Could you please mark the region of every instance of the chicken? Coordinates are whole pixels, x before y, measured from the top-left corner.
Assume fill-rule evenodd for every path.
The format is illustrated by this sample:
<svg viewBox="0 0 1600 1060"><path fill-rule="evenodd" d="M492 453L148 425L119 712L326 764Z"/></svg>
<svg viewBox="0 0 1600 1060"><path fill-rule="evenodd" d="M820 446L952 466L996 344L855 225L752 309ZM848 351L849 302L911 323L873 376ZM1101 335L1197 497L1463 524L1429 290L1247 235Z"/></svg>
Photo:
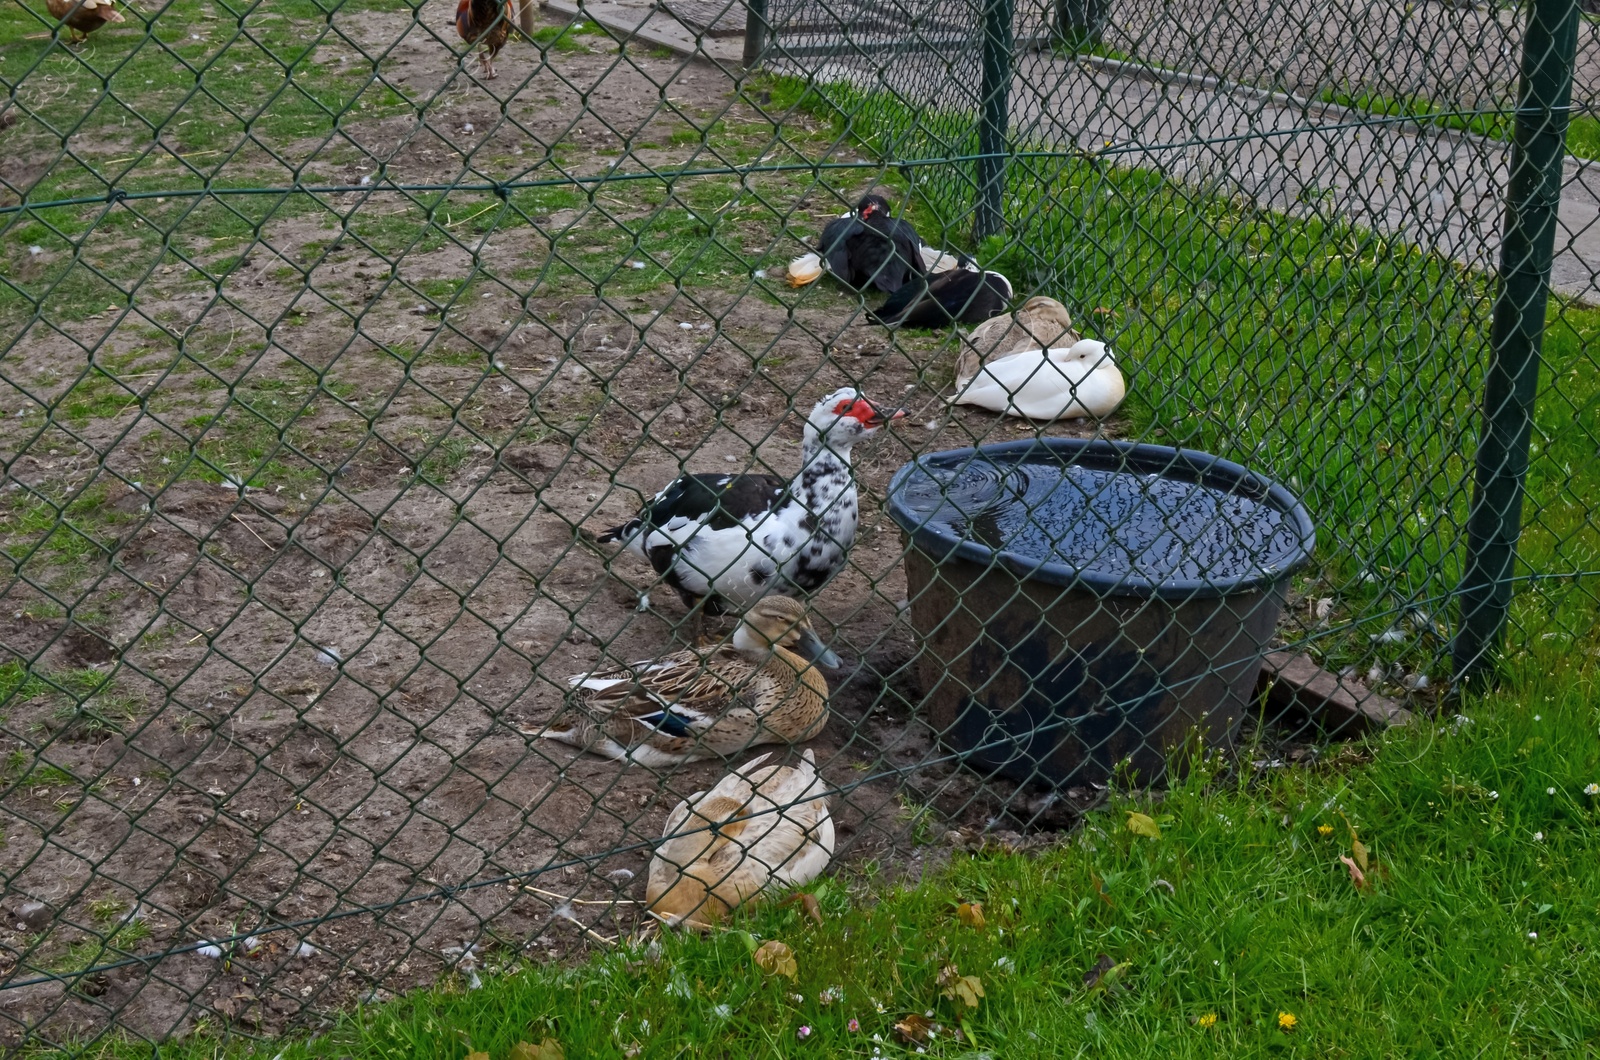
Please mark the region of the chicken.
<svg viewBox="0 0 1600 1060"><path fill-rule="evenodd" d="M51 15L65 23L75 36L69 36L69 43L76 44L86 40L89 34L109 22L123 22L127 20L115 7L115 0L46 0L47 8Z"/></svg>
<svg viewBox="0 0 1600 1060"><path fill-rule="evenodd" d="M510 0L459 0L456 15L456 26L459 36L470 45L483 45L479 58L485 80L496 78L493 61L508 39L515 14Z"/></svg>

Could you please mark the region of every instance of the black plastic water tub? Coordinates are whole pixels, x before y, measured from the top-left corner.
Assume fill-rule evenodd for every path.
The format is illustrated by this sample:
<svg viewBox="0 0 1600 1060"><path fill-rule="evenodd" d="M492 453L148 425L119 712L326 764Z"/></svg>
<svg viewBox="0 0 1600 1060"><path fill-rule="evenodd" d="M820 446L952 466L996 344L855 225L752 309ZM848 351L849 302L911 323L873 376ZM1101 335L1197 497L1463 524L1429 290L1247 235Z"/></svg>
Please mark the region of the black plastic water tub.
<svg viewBox="0 0 1600 1060"><path fill-rule="evenodd" d="M1102 782L1116 770L1130 768L1140 783L1160 783L1173 747L1195 737L1211 746L1230 745L1254 693L1262 654L1281 612L1288 576L1309 559L1315 533L1308 513L1287 489L1229 461L1191 450L1097 440L1033 439L923 455L898 471L889 486L889 512L908 540L906 567L912 623L921 640L916 668L932 723L945 743L974 767L1020 779L1062 785Z"/></svg>

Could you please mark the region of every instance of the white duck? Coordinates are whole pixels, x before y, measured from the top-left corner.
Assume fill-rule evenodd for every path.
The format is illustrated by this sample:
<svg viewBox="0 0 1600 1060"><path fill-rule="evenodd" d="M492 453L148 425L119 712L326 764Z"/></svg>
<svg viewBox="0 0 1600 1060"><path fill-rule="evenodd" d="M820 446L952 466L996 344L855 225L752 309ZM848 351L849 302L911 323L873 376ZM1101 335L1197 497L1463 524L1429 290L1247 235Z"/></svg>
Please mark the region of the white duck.
<svg viewBox="0 0 1600 1060"><path fill-rule="evenodd" d="M1015 352L982 365L973 378L958 390L952 403L977 405L997 412L1038 421L1091 417L1104 418L1116 409L1126 395L1125 381L1105 343L1094 340L1081 340L1066 348L1037 349Z"/></svg>
<svg viewBox="0 0 1600 1060"><path fill-rule="evenodd" d="M807 748L798 767L762 766L771 754L755 758L711 788L678 804L665 824L663 839L649 865L646 896L649 910L671 925L709 928L741 904L755 900L763 891L803 885L821 875L832 859L836 837L825 794L826 785L816 772L813 753Z"/></svg>

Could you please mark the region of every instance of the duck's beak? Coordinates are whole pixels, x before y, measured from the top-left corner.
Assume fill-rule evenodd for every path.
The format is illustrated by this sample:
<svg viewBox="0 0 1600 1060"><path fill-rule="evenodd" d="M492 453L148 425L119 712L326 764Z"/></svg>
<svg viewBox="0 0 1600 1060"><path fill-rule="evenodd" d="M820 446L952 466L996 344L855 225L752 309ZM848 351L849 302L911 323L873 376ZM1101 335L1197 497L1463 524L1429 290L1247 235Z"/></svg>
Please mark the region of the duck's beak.
<svg viewBox="0 0 1600 1060"><path fill-rule="evenodd" d="M838 656L828 648L812 630L804 630L794 651L802 657L820 667L831 669L838 669L842 667L842 663Z"/></svg>
<svg viewBox="0 0 1600 1060"><path fill-rule="evenodd" d="M863 422L864 426L870 429L875 429L889 423L902 419L907 415L906 410L898 408L888 410L880 409L874 406L871 414Z"/></svg>

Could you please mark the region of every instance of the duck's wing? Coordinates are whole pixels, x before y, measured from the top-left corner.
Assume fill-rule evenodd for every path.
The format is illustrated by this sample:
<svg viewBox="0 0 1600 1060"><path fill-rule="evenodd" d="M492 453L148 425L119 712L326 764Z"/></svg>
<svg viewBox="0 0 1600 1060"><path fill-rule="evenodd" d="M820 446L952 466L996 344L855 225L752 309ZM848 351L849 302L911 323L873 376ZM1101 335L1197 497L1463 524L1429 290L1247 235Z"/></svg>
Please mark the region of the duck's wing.
<svg viewBox="0 0 1600 1060"><path fill-rule="evenodd" d="M610 672L581 675L572 682L590 713L607 720L614 736L624 736L619 727L630 729L634 738L647 738L653 731L670 737L694 739L713 726L730 704L742 698L756 668L730 649L720 648L711 652L685 651Z"/></svg>
<svg viewBox="0 0 1600 1060"><path fill-rule="evenodd" d="M825 225L819 242L818 251L832 273L846 282L851 282L850 276L851 268L849 243L853 237L866 230L858 216L854 212L832 220Z"/></svg>
<svg viewBox="0 0 1600 1060"><path fill-rule="evenodd" d="M902 324L908 313L913 312L927 293L927 284L918 279L900 285L878 309L867 309L866 314L873 322L886 326L894 326Z"/></svg>

